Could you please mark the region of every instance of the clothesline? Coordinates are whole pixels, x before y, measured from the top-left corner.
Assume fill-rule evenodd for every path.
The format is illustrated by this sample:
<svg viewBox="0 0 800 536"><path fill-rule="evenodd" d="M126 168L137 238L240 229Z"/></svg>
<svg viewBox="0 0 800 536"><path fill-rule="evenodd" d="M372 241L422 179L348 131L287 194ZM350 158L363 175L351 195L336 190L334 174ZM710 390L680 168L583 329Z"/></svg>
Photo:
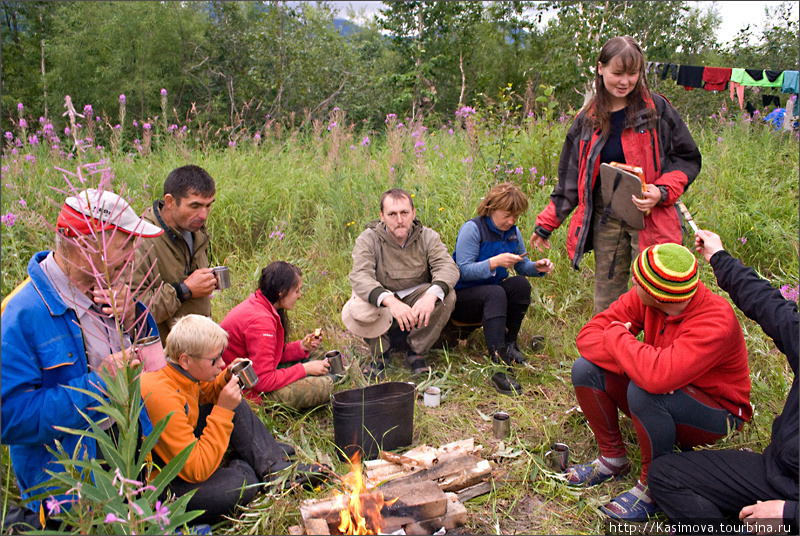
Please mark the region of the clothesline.
<svg viewBox="0 0 800 536"><path fill-rule="evenodd" d="M679 85L683 85L687 91L696 88L702 88L708 91L721 91L730 88L730 96L733 101L734 96L738 97L740 109L744 109L744 87L753 87L779 88L782 93L798 94L800 90L800 77L797 70L770 70L735 68L708 67L656 62L648 62L647 67L648 72L656 74L661 80L665 80L669 75ZM775 105L780 107L780 100L777 96L769 95L762 95L763 106Z"/></svg>

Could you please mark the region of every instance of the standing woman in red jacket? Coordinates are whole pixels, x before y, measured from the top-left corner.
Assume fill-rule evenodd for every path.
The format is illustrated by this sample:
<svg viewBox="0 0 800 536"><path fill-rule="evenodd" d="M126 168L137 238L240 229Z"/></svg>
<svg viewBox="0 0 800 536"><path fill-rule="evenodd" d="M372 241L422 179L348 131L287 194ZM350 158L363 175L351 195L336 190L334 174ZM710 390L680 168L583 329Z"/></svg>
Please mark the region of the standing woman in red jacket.
<svg viewBox="0 0 800 536"><path fill-rule="evenodd" d="M630 36L609 39L603 46L596 65L594 97L578 115L569 130L561 154L558 171L559 181L550 197L550 203L538 216L530 244L540 250L550 247L549 236L572 214L566 244L573 268L577 269L584 253L595 249L595 277L594 314L601 312L628 289L631 260L642 250L651 245L668 242L682 243L680 219L674 204L699 173L701 166L701 155L688 129L678 113L664 97L649 90L645 72L646 60L640 45ZM624 163L643 168L647 186L642 198L633 197L636 207L645 213L645 228L640 231L610 216L602 223L604 205L599 177L600 163Z"/></svg>
<svg viewBox="0 0 800 536"><path fill-rule="evenodd" d="M328 375L330 364L324 359L309 359L309 353L319 348L322 337L310 332L302 339L286 343L285 338L288 326L286 311L293 309L302 292L302 274L299 268L288 262L276 261L271 263L262 270L258 289L228 313L220 325L229 335L227 347L222 356L227 365L238 357L250 359L258 378L256 385L244 392L251 401L260 402L263 397L297 409L306 409L328 402L333 389L333 379Z"/></svg>

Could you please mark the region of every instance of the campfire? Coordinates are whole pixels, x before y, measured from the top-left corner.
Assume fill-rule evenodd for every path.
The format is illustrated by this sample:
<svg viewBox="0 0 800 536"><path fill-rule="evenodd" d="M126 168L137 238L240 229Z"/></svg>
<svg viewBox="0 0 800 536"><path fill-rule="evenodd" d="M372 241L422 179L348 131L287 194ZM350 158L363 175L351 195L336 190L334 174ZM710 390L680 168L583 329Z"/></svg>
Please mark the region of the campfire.
<svg viewBox="0 0 800 536"><path fill-rule="evenodd" d="M351 461L351 468L349 473L342 479L345 491L334 490L334 505L333 510L339 512L341 521L338 526L338 534L358 535L379 534L381 529L382 517L381 511L386 506L391 506L397 499L386 502L382 491L378 490L367 494L359 453L356 453Z"/></svg>
<svg viewBox="0 0 800 536"><path fill-rule="evenodd" d="M489 492L493 486L491 481L492 473L489 462L480 457L480 448L470 439L452 443L436 449L423 445L400 456L387 452L381 452L381 459L367 461L363 465L357 456L352 459L349 473L342 477L342 489L333 491L332 497L326 500L308 500L301 507L302 526L292 527L289 532L296 534L429 534L443 528L448 530L465 524L467 513L462 501Z"/></svg>

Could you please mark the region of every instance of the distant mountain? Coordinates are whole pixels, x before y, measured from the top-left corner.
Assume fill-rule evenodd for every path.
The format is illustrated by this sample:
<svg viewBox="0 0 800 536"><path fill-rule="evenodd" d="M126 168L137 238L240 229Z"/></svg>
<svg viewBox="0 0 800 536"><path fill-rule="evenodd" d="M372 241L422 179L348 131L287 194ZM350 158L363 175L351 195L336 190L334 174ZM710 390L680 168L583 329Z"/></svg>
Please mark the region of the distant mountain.
<svg viewBox="0 0 800 536"><path fill-rule="evenodd" d="M333 22L334 28L338 30L341 35L346 36L356 33L361 32L361 27L357 24L343 18L334 18Z"/></svg>

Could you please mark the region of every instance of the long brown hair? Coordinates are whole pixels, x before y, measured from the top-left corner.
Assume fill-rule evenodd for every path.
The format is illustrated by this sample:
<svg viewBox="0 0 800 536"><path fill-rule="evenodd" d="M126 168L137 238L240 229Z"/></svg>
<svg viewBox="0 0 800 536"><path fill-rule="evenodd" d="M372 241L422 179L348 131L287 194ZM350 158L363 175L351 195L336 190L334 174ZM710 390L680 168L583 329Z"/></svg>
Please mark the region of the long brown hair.
<svg viewBox="0 0 800 536"><path fill-rule="evenodd" d="M650 92L646 74L646 59L640 44L632 37L627 35L610 38L601 48L597 63L607 66L615 57L619 57L625 71L637 70L639 74L638 82L627 98L626 128L630 125L642 110L649 109L654 118L656 112L647 105L650 100ZM588 106L588 115L592 120L591 124L594 129L601 129L603 139L610 135L611 98L605 88L602 77L596 67L594 81L595 93Z"/></svg>

